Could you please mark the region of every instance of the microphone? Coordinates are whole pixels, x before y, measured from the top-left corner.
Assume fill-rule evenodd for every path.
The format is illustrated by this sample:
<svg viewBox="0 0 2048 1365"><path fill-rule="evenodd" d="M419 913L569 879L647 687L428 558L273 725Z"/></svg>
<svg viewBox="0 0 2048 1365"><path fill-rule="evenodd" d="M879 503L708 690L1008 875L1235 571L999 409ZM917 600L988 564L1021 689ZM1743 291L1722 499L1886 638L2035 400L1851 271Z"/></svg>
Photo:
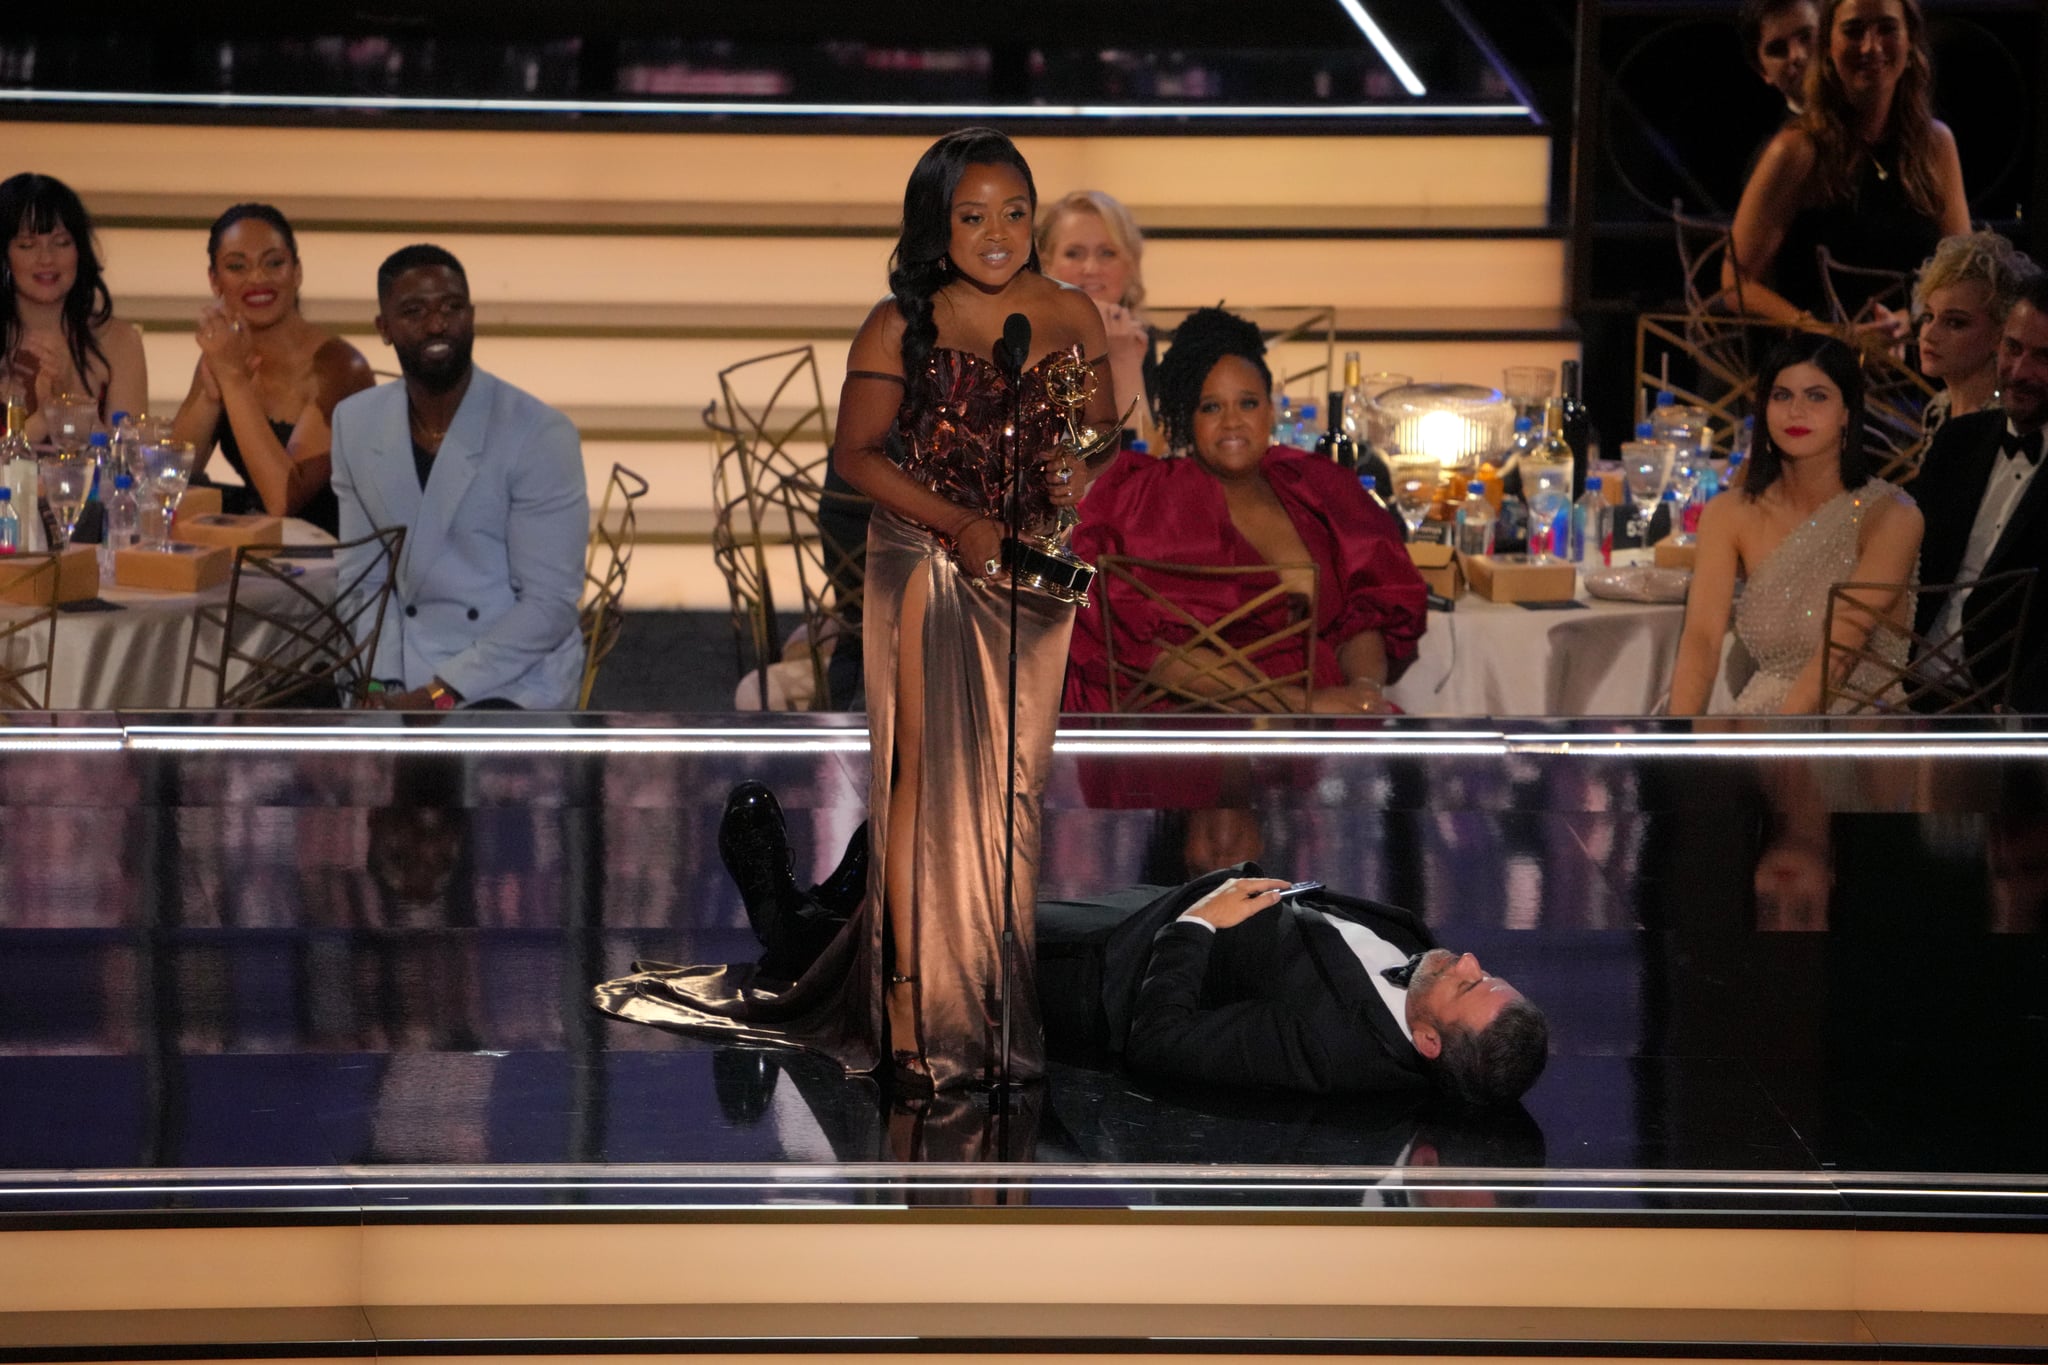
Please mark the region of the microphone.
<svg viewBox="0 0 2048 1365"><path fill-rule="evenodd" d="M1030 349L1032 332L1030 320L1023 313L1012 313L1005 319L1001 340L996 349L996 358L1000 367L1013 382L1019 378Z"/></svg>

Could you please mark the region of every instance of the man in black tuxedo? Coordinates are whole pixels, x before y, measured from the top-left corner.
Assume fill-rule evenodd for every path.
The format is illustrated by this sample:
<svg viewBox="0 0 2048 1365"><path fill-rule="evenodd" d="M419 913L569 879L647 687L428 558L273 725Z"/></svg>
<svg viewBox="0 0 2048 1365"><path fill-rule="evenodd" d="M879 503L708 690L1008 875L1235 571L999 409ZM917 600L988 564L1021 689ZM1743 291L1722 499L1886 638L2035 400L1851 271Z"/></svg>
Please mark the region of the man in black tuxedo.
<svg viewBox="0 0 2048 1365"><path fill-rule="evenodd" d="M1485 973L1472 955L1457 956L1437 946L1425 925L1405 909L1322 890L1283 899L1284 881L1264 877L1246 863L1170 888L1140 888L1088 903L1041 902L1038 921L1040 989L1050 1043L1084 1037L1118 1055L1135 1071L1193 1080L1331 1094L1427 1094L1433 1089L1474 1107L1512 1103L1534 1083L1548 1056L1544 1014L1506 982ZM1087 964L1100 961L1099 984Z"/></svg>
<svg viewBox="0 0 2048 1365"><path fill-rule="evenodd" d="M2017 622L2017 605L1987 592L1923 598L1914 625L1919 634L1940 639L1961 631L1963 647L1955 656L1976 658L2001 634L2019 625L2010 704L2019 713L2048 713L2048 582L2048 489L2048 479L2036 478L2048 433L2048 275L2038 274L2022 286L2004 325L1998 360L2002 406L1950 420L1937 434L1910 489L1926 520L1919 564L1920 583L1930 585L1970 581L2029 567L2039 571L2026 620ZM2005 650L1990 652L1975 665L1979 677L1993 676L2008 663Z"/></svg>

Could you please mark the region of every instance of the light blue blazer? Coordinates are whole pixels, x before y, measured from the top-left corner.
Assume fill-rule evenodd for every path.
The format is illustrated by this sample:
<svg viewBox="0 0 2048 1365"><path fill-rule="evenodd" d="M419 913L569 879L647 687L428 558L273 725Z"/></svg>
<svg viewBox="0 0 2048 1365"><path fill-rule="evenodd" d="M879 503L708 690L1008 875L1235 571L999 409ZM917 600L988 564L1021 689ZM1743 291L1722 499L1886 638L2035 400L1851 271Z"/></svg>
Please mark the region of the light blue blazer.
<svg viewBox="0 0 2048 1365"><path fill-rule="evenodd" d="M346 543L393 524L408 527L378 647L373 675L418 688L438 676L470 702L501 698L528 709L570 709L576 705L584 652L578 617L588 535L588 501L578 433L565 415L478 368L421 489L413 459L405 385L394 381L349 397L333 410L332 481L340 503L340 538ZM374 557L366 549L339 555L340 582L348 585ZM365 592L380 587L381 577L364 581Z"/></svg>

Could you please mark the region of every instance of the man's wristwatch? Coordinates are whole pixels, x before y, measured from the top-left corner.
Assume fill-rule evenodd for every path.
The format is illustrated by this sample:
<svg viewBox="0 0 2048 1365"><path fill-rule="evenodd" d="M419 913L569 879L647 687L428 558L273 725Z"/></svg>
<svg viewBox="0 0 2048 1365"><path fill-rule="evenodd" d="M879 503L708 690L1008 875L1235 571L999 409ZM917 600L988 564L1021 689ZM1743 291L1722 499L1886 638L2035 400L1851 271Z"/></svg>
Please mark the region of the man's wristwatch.
<svg viewBox="0 0 2048 1365"><path fill-rule="evenodd" d="M462 700L460 694L436 678L427 686L427 695L436 711L449 711L455 709Z"/></svg>

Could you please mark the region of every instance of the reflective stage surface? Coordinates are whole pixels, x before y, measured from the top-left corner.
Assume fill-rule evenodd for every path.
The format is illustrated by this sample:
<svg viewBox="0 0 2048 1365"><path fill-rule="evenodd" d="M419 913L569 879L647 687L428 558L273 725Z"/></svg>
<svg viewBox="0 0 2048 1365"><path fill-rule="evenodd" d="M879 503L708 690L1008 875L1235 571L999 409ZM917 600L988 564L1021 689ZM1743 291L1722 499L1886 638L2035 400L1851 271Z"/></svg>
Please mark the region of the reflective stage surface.
<svg viewBox="0 0 2048 1365"><path fill-rule="evenodd" d="M1004 1106L980 1094L933 1107L892 1106L877 1085L808 1056L723 1046L610 1020L589 1006L589 988L642 958L709 963L758 955L715 845L724 793L745 776L770 782L787 812L800 876L823 877L863 815L865 735L809 717L767 728L593 719L571 731L531 718L284 731L86 716L61 728L0 733L0 1208L50 1216L159 1209L416 1210L443 1204L648 1206L777 1202L1210 1204L1419 1209L1504 1204L1560 1215L2027 1216L2048 1186L2048 745L2023 731L1712 731L1682 726L1188 728L1064 731L1045 823L1043 896L1086 897L1253 857L1268 871L1414 907L1443 941L1514 981L1549 1012L1554 1057L1521 1112L1482 1121L1398 1106L1163 1085L1071 1057Z"/></svg>

